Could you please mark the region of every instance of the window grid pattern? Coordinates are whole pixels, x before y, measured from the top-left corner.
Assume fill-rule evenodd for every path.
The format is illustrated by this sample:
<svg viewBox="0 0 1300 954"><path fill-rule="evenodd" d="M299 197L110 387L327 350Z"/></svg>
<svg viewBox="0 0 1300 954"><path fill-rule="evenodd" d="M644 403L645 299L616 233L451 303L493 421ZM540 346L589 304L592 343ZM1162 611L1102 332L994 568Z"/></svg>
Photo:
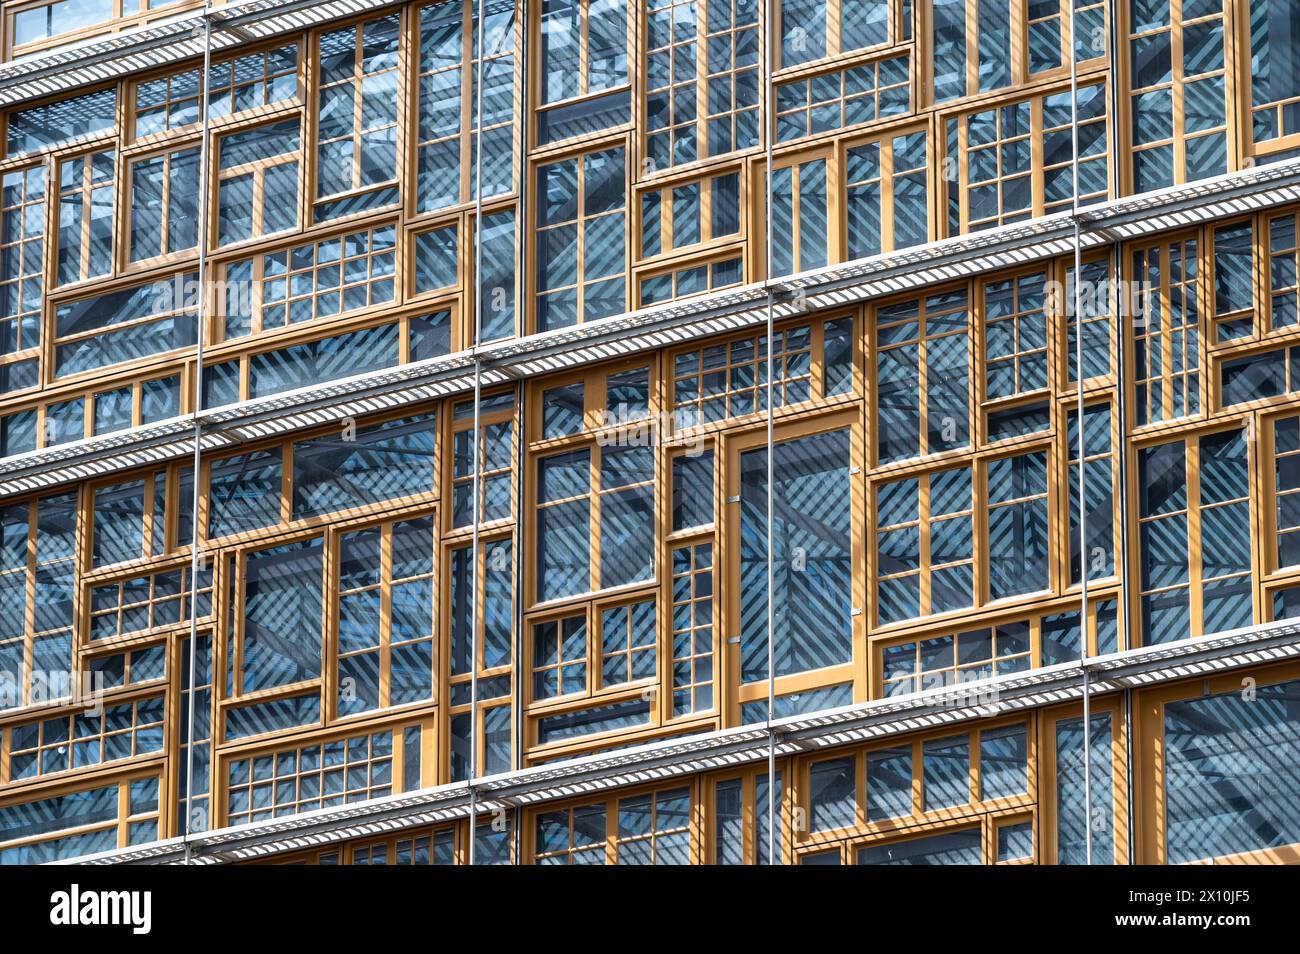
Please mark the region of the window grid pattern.
<svg viewBox="0 0 1300 954"><path fill-rule="evenodd" d="M714 706L713 688L713 548L710 542L701 542L674 548L671 555L672 630L672 714L674 718L711 710Z"/></svg>
<svg viewBox="0 0 1300 954"><path fill-rule="evenodd" d="M431 699L434 680L434 526L432 518L416 518L343 534L339 544L337 683L340 687L338 714L349 715Z"/></svg>
<svg viewBox="0 0 1300 954"><path fill-rule="evenodd" d="M1046 274L1037 273L984 284L985 381L986 399L997 399L1046 389L1048 385L1048 322L1046 308Z"/></svg>
<svg viewBox="0 0 1300 954"><path fill-rule="evenodd" d="M881 484L876 490L876 606L879 625L887 625L908 619L968 607L974 604L974 541L971 468L964 467Z"/></svg>
<svg viewBox="0 0 1300 954"><path fill-rule="evenodd" d="M363 308L385 304L395 299L396 230L391 226L382 226L236 262L226 267L227 297L225 313L225 336L227 340L317 319L322 320ZM254 281L253 302L242 301L238 290L242 282Z"/></svg>
<svg viewBox="0 0 1300 954"><path fill-rule="evenodd" d="M1032 667L1030 628L1029 623L1013 622L959 633L897 643L885 647L882 654L884 694L890 696L958 685L964 682L989 678L993 675L1024 671Z"/></svg>
<svg viewBox="0 0 1300 954"><path fill-rule="evenodd" d="M1140 425L1198 414L1200 410L1200 345L1198 285L1198 241L1191 238L1133 252L1133 277L1143 290L1140 309L1134 319L1135 421Z"/></svg>
<svg viewBox="0 0 1300 954"><path fill-rule="evenodd" d="M237 825L385 796L394 791L393 768L393 731L382 731L341 740L296 747L272 753L230 760L227 769L226 825Z"/></svg>
<svg viewBox="0 0 1300 954"><path fill-rule="evenodd" d="M89 636L92 641L107 639L174 626L189 620L188 609L190 605L190 568L186 566L170 571L91 587ZM197 595L197 617L202 620L212 615L212 571L209 567L200 571Z"/></svg>
<svg viewBox="0 0 1300 954"><path fill-rule="evenodd" d="M387 184L396 178L399 106L398 48L401 17L395 14L320 35L320 84L318 105L317 198L321 199ZM376 204L388 204L386 197Z"/></svg>
<svg viewBox="0 0 1300 954"><path fill-rule="evenodd" d="M625 311L626 277L626 192L623 148L616 148L539 166L537 234L537 331L544 331L608 317Z"/></svg>
<svg viewBox="0 0 1300 954"><path fill-rule="evenodd" d="M651 600L606 608L601 611L602 661L602 686L609 687L653 678L656 673L657 649L657 635L655 623L655 600Z"/></svg>
<svg viewBox="0 0 1300 954"><path fill-rule="evenodd" d="M1297 228L1300 223L1300 215L1294 212L1283 215L1269 217L1269 253L1267 275L1267 285L1269 293L1269 326L1274 330L1291 327L1300 322L1300 280L1296 277L1300 271L1300 242L1297 238Z"/></svg>
<svg viewBox="0 0 1300 954"><path fill-rule="evenodd" d="M811 77L776 84L776 140L783 143L908 113L911 109L909 55L903 54Z"/></svg>
<svg viewBox="0 0 1300 954"><path fill-rule="evenodd" d="M677 354L674 358L674 417L676 429L682 430L760 412L766 409L767 336L759 335ZM776 331L776 346L772 357L775 379L773 383L774 401L780 407L806 402L813 397L812 366L813 333L809 324Z"/></svg>
<svg viewBox="0 0 1300 954"><path fill-rule="evenodd" d="M1148 191L1227 172L1227 140L1226 37L1222 5L1191 0L1172 0L1171 4L1133 3L1129 33L1133 183L1136 191Z"/></svg>
<svg viewBox="0 0 1300 954"><path fill-rule="evenodd" d="M101 712L92 711L14 726L10 731L9 760L9 782L17 781L161 752L163 747L164 695L158 694L137 701L104 705Z"/></svg>
<svg viewBox="0 0 1300 954"><path fill-rule="evenodd" d="M5 172L0 182L0 360L9 361L25 352L32 352L41 344L41 317L44 276L46 173L43 165ZM13 389L16 383L11 379L7 383Z"/></svg>
<svg viewBox="0 0 1300 954"><path fill-rule="evenodd" d="M109 274L112 270L114 223L113 218L116 162L114 151L107 150L59 162L59 215L56 281L61 285Z"/></svg>
<svg viewBox="0 0 1300 954"><path fill-rule="evenodd" d="M876 360L876 400L880 417L876 440L877 459L882 463L968 446L970 438L969 405L970 358L969 351L969 299L965 289L875 308L874 321Z"/></svg>

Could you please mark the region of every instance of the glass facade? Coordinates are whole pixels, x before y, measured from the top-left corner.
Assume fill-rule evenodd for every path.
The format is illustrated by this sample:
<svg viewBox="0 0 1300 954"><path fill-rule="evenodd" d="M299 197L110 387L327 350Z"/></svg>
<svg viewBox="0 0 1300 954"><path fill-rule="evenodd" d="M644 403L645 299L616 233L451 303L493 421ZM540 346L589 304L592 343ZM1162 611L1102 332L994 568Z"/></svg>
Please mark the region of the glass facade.
<svg viewBox="0 0 1300 954"><path fill-rule="evenodd" d="M364 375L382 398L442 362L474 369L478 346L578 348L632 316L714 304L727 319L511 375L487 373L477 401L460 382L299 416L285 429L212 429L196 467L191 448L0 496L0 863L58 860L396 795L877 700L982 700L983 681L1300 617L1300 210L1283 205L1092 244L1080 257L1026 240L1021 261L814 310L801 299L772 321L735 317L744 288L848 263L898 268L940 240L995 241L1050 215L1291 159L1300 145L1295 4L1078 0L425 0L218 49L209 68L186 60L5 108L0 176L0 478L74 457L93 438L144 447L152 429L218 409L227 418L322 400L322 388ZM1283 664L1249 670L1250 700L1227 678L1099 694L1089 708L1064 703L780 758L772 780L766 762L536 804L472 829L462 820L295 854L316 863L933 864L1300 860L1300 833L1286 808L1300 799L1300 672ZM20 0L0 12L0 56L37 58L195 11L190 0Z"/></svg>

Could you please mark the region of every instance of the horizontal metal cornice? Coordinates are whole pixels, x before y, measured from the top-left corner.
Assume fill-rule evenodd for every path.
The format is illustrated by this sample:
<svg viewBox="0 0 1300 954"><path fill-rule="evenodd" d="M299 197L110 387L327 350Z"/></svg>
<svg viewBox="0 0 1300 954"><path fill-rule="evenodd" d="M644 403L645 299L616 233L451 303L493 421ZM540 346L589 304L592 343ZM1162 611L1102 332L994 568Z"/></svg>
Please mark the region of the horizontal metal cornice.
<svg viewBox="0 0 1300 954"><path fill-rule="evenodd" d="M761 283L480 348L207 411L201 414L205 450L228 448L250 440L289 434L304 428L472 390L474 361L482 360L484 386L554 372L764 325L768 291ZM776 320L849 306L895 294L904 294L1068 253L1073 251L1074 220L1066 213L791 276L772 284L781 291L772 307ZM1197 183L1087 207L1080 215L1087 223L1081 239L1084 250L1300 200L1300 159L1233 173ZM53 488L64 484L193 454L193 417L185 417L0 460L0 498Z"/></svg>
<svg viewBox="0 0 1300 954"><path fill-rule="evenodd" d="M121 79L132 74L202 56L203 11L179 12L175 17L103 37L72 43L0 64L0 108L44 97ZM212 44L215 55L254 42L289 35L336 20L400 5L402 0L258 0L215 7L210 14L214 25Z"/></svg>
<svg viewBox="0 0 1300 954"><path fill-rule="evenodd" d="M1300 621L1282 621L1170 644L1142 648L931 691L898 696L809 715L778 719L772 724L777 758L877 740L1082 699L1086 667L1091 696L1224 673L1240 668L1300 659ZM479 818L517 807L582 796L766 761L769 753L768 729L760 725L715 731L683 739L672 739L481 779L475 790ZM207 833L190 840L193 862L206 864L252 860L465 818L469 815L470 786L463 782L417 792ZM76 863L181 863L186 847L180 838L78 859Z"/></svg>

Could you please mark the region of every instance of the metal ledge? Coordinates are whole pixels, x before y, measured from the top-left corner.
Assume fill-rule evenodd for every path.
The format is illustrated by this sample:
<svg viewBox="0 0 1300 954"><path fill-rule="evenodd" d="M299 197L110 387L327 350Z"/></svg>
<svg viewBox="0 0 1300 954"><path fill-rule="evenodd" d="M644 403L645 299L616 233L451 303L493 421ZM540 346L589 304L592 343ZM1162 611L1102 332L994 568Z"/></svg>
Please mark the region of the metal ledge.
<svg viewBox="0 0 1300 954"><path fill-rule="evenodd" d="M759 283L510 341L203 412L204 449L227 448L248 440L292 433L303 428L472 390L474 359L482 360L484 385L564 370L762 325L766 319L768 287ZM795 290L795 299L773 302L773 314L778 320L862 303L886 295L906 293L1072 252L1074 220L1065 212L1023 223L786 277L780 287ZM1115 237L1131 239L1300 200L1300 159L1087 207L1083 248L1105 247ZM185 417L0 460L0 499L193 454L193 417Z"/></svg>
<svg viewBox="0 0 1300 954"><path fill-rule="evenodd" d="M1082 699L1085 665L1093 696L1193 678L1213 676L1245 667L1300 659L1300 621L1280 621L1208 637L1112 654L1000 677L777 720L772 725L777 758L864 742ZM503 810L766 761L769 751L767 728L761 725L715 731L681 739L671 739L481 779L475 787L480 816ZM457 784L207 833L190 840L194 863L206 864L251 860L464 818L469 814L470 785ZM139 847L106 852L63 863L178 863L184 861L184 840L176 838Z"/></svg>

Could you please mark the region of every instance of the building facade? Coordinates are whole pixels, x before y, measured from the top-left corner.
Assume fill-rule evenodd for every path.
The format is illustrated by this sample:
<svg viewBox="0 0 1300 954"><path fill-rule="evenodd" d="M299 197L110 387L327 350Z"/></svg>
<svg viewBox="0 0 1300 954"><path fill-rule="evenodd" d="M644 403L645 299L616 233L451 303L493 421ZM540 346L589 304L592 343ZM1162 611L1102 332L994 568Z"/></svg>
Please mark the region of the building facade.
<svg viewBox="0 0 1300 954"><path fill-rule="evenodd" d="M596 863L841 864L1293 862L1300 858L1300 547L1300 7L1280 0L645 0L247 1L17 0L0 12L0 862Z"/></svg>

